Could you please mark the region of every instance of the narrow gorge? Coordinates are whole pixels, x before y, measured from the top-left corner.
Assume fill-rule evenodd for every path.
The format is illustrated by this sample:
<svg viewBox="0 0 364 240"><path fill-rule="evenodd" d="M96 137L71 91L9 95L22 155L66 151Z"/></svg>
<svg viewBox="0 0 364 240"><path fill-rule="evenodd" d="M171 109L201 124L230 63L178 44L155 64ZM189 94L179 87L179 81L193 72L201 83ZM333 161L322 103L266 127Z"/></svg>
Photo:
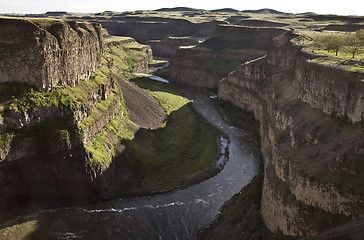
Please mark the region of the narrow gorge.
<svg viewBox="0 0 364 240"><path fill-rule="evenodd" d="M328 15L286 14L267 9L242 12L225 9L213 11L183 8L152 11L80 15L60 12L26 16L0 16L0 195L0 235L6 239L303 239L361 239L364 214L364 75L362 59L330 56L315 48L314 41L317 35L331 34L331 27L338 34L354 35L363 25L364 17L340 17L333 19Z"/></svg>
<svg viewBox="0 0 364 240"><path fill-rule="evenodd" d="M334 226L338 223L362 218L363 199L361 187L364 174L360 171L363 158L363 134L362 130L363 116L363 74L320 63L320 56L305 52L295 40L300 36L288 32L273 39L266 56L242 65L219 83L219 98L229 101L245 109L252 111L260 123L261 146L264 162L264 178L262 198L262 216L267 227L274 232L281 231L286 235L316 235Z"/></svg>

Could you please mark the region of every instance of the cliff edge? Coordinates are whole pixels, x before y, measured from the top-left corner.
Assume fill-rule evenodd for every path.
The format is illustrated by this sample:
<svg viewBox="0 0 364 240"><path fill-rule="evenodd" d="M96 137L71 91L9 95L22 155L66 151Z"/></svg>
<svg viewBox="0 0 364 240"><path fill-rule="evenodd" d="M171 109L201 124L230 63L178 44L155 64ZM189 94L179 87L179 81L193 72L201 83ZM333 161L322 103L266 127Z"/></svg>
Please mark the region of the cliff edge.
<svg viewBox="0 0 364 240"><path fill-rule="evenodd" d="M237 67L244 62L250 60L260 57L266 54L266 50L272 38L284 32L285 30L278 28L247 27L231 25L218 25L213 36L196 46L185 48L181 46L173 57L168 74L171 80L180 83L190 85L197 87L216 89L220 80L225 77Z"/></svg>
<svg viewBox="0 0 364 240"><path fill-rule="evenodd" d="M242 64L219 84L219 99L229 101L244 109L253 111L255 116L260 122L261 149L264 162L264 175L261 212L266 225L272 232L295 236L316 235L339 224L364 217L364 190L362 184L364 180L364 136L363 131L364 109L364 74L346 69L342 67L325 64L317 60L321 57L307 52L293 40L298 35L288 32L273 39L268 50L267 56Z"/></svg>
<svg viewBox="0 0 364 240"><path fill-rule="evenodd" d="M48 91L57 86L76 86L79 81L89 79L93 71L100 65L102 52L101 25L82 22L42 19L33 19L3 18L0 18L0 52L1 56L0 67L0 82L5 82L14 81L27 83L35 86L40 89Z"/></svg>
<svg viewBox="0 0 364 240"><path fill-rule="evenodd" d="M87 203L111 197L110 185L112 173L110 169L118 142L122 139L132 138L134 133L129 130L131 123L127 111L130 106L130 94L138 94L137 99L146 108L154 109L156 114L150 115L140 110L139 118L145 117L147 123L138 121L140 127L156 128L163 122L166 116L158 101L142 90L125 80L124 76L136 71L147 70L148 62L152 60L152 53L149 46L138 44L133 38L112 37L104 34L99 24L95 24L48 19L1 19L0 54L5 57L0 60L0 186L0 210L1 222L15 216L36 211L40 209Z"/></svg>

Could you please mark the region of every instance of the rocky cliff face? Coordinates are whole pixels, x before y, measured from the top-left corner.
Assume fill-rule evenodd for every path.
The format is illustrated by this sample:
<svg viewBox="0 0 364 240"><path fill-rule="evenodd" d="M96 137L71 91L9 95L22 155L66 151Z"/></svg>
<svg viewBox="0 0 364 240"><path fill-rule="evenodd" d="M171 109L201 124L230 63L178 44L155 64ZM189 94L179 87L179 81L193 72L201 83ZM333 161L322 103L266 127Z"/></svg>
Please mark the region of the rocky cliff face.
<svg viewBox="0 0 364 240"><path fill-rule="evenodd" d="M255 116L260 122L261 148L264 161L264 179L262 199L262 216L268 228L274 232L282 231L285 235L314 235L334 226L350 220L362 218L364 214L364 190L361 183L364 179L364 170L363 165L364 153L363 116L364 112L363 99L364 89L363 74L319 63L319 57L305 52L294 42L292 33L287 33L274 38L266 56L241 65L219 84L219 98L229 101L242 108L252 110Z"/></svg>
<svg viewBox="0 0 364 240"><path fill-rule="evenodd" d="M228 48L234 49L249 48L260 49L265 50L268 48L269 44L272 39L285 31L283 28L267 27L259 26L253 27L233 25L218 25L215 31L213 36L202 43L201 46L207 47L215 49Z"/></svg>
<svg viewBox="0 0 364 240"><path fill-rule="evenodd" d="M14 216L46 207L56 207L73 204L87 203L106 197L110 194L108 187L108 174L104 174L111 163L118 140L129 132L125 130L127 120L125 116L126 107L122 92L130 83L125 81L120 74L136 71L145 70L152 57L150 47L138 44L134 39L109 37L103 40L99 26L85 23L75 23L58 20L45 20L10 19L4 21L1 30L11 32L14 39L6 40L7 35L1 39L4 46L14 45L8 52L0 51L10 58L0 61L6 68L1 69L4 83L0 83L0 166L0 186L3 190L0 194L0 214L2 221ZM14 47L16 41L21 45L20 50ZM44 36L42 41L33 36ZM20 39L19 34L30 38ZM15 62L12 66L8 66L11 60ZM16 73L19 69L24 69L21 73ZM105 50L101 50L105 41ZM163 114L159 123L164 119Z"/></svg>
<svg viewBox="0 0 364 240"><path fill-rule="evenodd" d="M271 39L284 31L283 29L273 28L256 28L236 26L226 25L219 25L216 29L213 37L208 39L199 45L193 48L180 48L174 56L168 74L172 80L181 83L199 87L216 88L220 79L226 76L239 65L244 62L250 60L260 57L266 54L266 50Z"/></svg>
<svg viewBox="0 0 364 240"><path fill-rule="evenodd" d="M70 21L66 21L38 19L30 20L6 18L0 18L0 33L1 51L2 59L0 62L0 82L16 81L28 83L44 90L50 90L57 86L75 86L80 80L88 80L92 71L95 71L101 62L102 44L100 33L101 27L99 24L81 23Z"/></svg>
<svg viewBox="0 0 364 240"><path fill-rule="evenodd" d="M156 56L171 57L174 55L180 45L184 46L193 44L197 44L196 38L200 38L205 39L213 34L217 25L223 21L216 21L196 23L183 19L178 19L162 17L136 17L115 17L115 19L107 20L101 20L97 21L113 35L124 36L130 36L134 38L139 42L147 44L151 46Z"/></svg>

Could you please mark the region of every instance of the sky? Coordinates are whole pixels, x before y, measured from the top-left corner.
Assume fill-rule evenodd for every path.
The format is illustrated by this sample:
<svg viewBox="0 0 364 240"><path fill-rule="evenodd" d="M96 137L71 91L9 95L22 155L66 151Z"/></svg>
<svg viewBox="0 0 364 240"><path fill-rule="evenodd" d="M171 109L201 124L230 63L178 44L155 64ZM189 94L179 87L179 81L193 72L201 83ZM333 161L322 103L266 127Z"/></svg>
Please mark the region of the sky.
<svg viewBox="0 0 364 240"><path fill-rule="evenodd" d="M47 0L0 0L0 13L44 13L48 11L61 11L85 13L96 13L106 11L116 11L121 12L139 10L153 10L161 8L182 7L189 7L209 10L223 8L233 8L239 10L255 10L263 8L269 8L284 12L293 13L314 12L318 14L356 15L364 16L364 1L360 0L347 0L343 1L333 0L305 0L301 1L287 0L208 0L120 0L61 0L57 1Z"/></svg>

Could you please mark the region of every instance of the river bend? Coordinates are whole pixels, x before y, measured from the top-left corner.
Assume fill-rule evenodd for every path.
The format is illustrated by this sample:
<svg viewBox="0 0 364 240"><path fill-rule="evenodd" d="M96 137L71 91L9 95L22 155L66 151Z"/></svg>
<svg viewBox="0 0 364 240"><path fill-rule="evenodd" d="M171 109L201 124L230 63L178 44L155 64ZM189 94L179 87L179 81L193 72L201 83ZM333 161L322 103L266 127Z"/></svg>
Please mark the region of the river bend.
<svg viewBox="0 0 364 240"><path fill-rule="evenodd" d="M208 96L201 93L194 96L193 103L194 108L204 116L209 122L229 136L229 158L222 171L215 176L195 185L182 190L178 189L168 193L158 194L151 197L138 197L130 199L118 199L80 208L76 207L42 211L32 216L23 217L22 224L14 225L0 230L0 235L7 239L16 231L18 236L33 235L39 239L101 239L105 240L136 239L189 239L196 239L196 235L199 229L206 227L216 218L222 204L247 185L258 172L258 162L253 153L253 147L242 141L246 133L238 128L229 125L223 121L215 105L214 100Z"/></svg>

